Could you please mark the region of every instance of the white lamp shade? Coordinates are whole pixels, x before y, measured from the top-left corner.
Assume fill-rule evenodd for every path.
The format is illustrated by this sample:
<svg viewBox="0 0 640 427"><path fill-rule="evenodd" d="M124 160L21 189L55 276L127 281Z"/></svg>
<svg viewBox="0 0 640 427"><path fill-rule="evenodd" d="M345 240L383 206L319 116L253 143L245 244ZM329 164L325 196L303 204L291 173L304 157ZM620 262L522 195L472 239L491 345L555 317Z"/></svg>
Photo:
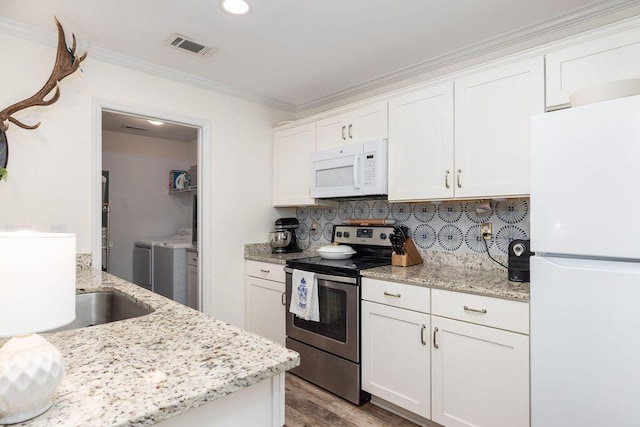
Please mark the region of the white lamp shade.
<svg viewBox="0 0 640 427"><path fill-rule="evenodd" d="M75 319L76 259L76 238L74 234L52 233L41 233L29 231L0 233L0 337L5 337L49 330L68 324Z"/></svg>

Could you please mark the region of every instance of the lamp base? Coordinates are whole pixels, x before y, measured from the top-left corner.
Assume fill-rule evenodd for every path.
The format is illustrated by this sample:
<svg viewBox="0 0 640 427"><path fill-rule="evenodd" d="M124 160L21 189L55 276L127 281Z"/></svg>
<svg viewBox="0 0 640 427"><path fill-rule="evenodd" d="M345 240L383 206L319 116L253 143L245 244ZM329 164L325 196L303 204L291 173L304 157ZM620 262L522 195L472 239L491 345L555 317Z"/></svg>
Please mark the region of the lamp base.
<svg viewBox="0 0 640 427"><path fill-rule="evenodd" d="M0 350L0 424L11 424L21 422L35 417L47 411L52 405L51 398L55 390L63 378L63 359L59 350L38 334L30 334L15 337L9 340Z"/></svg>

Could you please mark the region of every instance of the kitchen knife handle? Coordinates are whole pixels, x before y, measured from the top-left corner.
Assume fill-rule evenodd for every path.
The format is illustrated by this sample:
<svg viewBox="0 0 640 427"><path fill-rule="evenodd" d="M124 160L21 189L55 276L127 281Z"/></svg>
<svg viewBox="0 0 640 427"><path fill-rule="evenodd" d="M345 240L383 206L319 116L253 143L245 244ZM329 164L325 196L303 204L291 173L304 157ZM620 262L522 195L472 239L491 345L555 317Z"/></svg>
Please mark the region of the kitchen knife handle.
<svg viewBox="0 0 640 427"><path fill-rule="evenodd" d="M433 338L433 342L434 348L438 349L439 347L439 345L437 343L437 337L438 327L435 327L434 330Z"/></svg>
<svg viewBox="0 0 640 427"><path fill-rule="evenodd" d="M348 129L348 135L350 139L354 138L352 136L352 124L349 124Z"/></svg>
<svg viewBox="0 0 640 427"><path fill-rule="evenodd" d="M398 293L394 294L390 293L386 291L385 291L382 293L386 296L394 297L396 298L400 298L401 296L402 295Z"/></svg>
<svg viewBox="0 0 640 427"><path fill-rule="evenodd" d="M346 126L342 126L342 139L345 140L346 140L345 134L346 128Z"/></svg>
<svg viewBox="0 0 640 427"><path fill-rule="evenodd" d="M424 336L424 332L426 328L426 325L422 324L421 329L421 343L423 346L427 344L426 343Z"/></svg>
<svg viewBox="0 0 640 427"><path fill-rule="evenodd" d="M462 187L461 182L461 169L458 169L457 172L457 187L460 188Z"/></svg>
<svg viewBox="0 0 640 427"><path fill-rule="evenodd" d="M445 173L445 186L448 190L450 188L449 179L450 170L446 170Z"/></svg>

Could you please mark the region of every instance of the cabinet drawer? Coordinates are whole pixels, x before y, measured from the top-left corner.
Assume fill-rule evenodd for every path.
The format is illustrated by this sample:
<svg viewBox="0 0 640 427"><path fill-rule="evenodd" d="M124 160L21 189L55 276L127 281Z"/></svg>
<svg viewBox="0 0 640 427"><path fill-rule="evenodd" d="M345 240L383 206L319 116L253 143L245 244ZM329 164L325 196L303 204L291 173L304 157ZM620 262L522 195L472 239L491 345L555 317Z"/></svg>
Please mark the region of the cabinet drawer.
<svg viewBox="0 0 640 427"><path fill-rule="evenodd" d="M187 264L193 266L198 266L198 253L196 252L187 251Z"/></svg>
<svg viewBox="0 0 640 427"><path fill-rule="evenodd" d="M529 304L527 303L469 294L432 289L432 314L487 326L528 334L529 330Z"/></svg>
<svg viewBox="0 0 640 427"><path fill-rule="evenodd" d="M429 288L406 284L366 278L362 278L362 299L402 308L426 313L430 313L430 290Z"/></svg>
<svg viewBox="0 0 640 427"><path fill-rule="evenodd" d="M247 260L247 275L260 278L279 282L284 283L285 279L284 265L279 264L275 264L257 261Z"/></svg>

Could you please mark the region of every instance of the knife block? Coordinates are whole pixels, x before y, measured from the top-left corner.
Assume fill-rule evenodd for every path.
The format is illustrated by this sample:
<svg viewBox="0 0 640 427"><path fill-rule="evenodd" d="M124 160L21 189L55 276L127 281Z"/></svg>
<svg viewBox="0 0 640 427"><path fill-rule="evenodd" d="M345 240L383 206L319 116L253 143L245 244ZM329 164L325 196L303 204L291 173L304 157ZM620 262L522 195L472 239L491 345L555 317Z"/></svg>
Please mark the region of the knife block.
<svg viewBox="0 0 640 427"><path fill-rule="evenodd" d="M397 266L406 267L423 263L423 260L418 251L414 243L411 238L407 238L403 244L403 248L405 253L401 255L392 252L392 265Z"/></svg>

